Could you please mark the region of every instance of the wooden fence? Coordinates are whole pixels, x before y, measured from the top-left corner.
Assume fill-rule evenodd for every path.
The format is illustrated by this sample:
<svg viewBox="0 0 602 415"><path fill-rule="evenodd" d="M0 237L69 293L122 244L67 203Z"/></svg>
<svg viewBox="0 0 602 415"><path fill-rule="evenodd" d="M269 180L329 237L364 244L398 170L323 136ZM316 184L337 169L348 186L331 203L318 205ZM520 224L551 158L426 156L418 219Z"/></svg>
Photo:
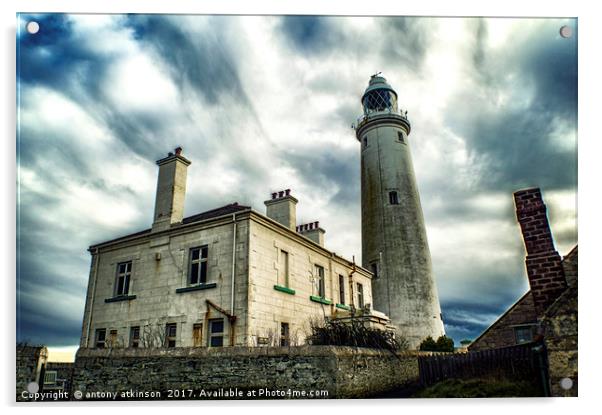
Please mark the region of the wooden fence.
<svg viewBox="0 0 602 415"><path fill-rule="evenodd" d="M538 343L529 343L502 348L463 353L433 355L419 357L419 366L420 382L424 387L446 379L471 378L490 375L497 376L505 376L511 379L527 379L540 381L543 387L547 382L547 367L544 347Z"/></svg>

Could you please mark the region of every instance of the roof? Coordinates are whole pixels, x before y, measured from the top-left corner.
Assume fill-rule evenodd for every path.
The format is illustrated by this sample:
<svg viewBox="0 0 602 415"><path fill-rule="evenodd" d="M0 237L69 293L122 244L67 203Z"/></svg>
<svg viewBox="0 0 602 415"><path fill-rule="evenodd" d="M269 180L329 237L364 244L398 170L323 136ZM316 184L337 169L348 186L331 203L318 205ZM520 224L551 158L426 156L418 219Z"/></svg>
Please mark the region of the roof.
<svg viewBox="0 0 602 415"><path fill-rule="evenodd" d="M230 214L233 214L245 210L252 209L248 206L240 205L236 202L217 208L194 215L183 219L182 223L187 224L206 220Z"/></svg>
<svg viewBox="0 0 602 415"><path fill-rule="evenodd" d="M524 302L526 302L531 294L531 290L529 290L519 299L501 315L490 325L475 339L472 341L471 345L475 344L482 338L494 327L506 316L513 310Z"/></svg>
<svg viewBox="0 0 602 415"><path fill-rule="evenodd" d="M488 327L471 343L474 344L483 337L494 327L507 315L514 309L523 302L527 300L529 295L531 294L531 290L529 290L518 300L510 307ZM576 246L562 259L563 264L566 260L568 262L577 260L578 250L578 245L574 245ZM558 300L558 299L546 310L546 315L552 307ZM563 294L570 290L566 289L559 297L563 297Z"/></svg>
<svg viewBox="0 0 602 415"><path fill-rule="evenodd" d="M190 224L215 218L251 209L249 206L240 205L236 202L230 204L190 216L183 219L181 224ZM114 239L98 243L91 246L91 247L118 242L135 237L152 233L150 228Z"/></svg>

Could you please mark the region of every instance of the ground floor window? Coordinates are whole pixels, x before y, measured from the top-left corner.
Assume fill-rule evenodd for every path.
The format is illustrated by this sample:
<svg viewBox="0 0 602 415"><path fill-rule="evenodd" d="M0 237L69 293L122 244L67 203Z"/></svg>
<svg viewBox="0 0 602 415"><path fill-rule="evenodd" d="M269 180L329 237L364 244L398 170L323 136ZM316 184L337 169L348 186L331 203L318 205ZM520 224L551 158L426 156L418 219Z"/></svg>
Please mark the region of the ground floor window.
<svg viewBox="0 0 602 415"><path fill-rule="evenodd" d="M170 323L166 324L166 339L165 343L166 347L171 348L176 347L176 343L177 325L176 323Z"/></svg>
<svg viewBox="0 0 602 415"><path fill-rule="evenodd" d="M514 328L516 343L517 344L521 344L531 342L533 339L533 326L520 326Z"/></svg>
<svg viewBox="0 0 602 415"><path fill-rule="evenodd" d="M214 319L209 321L209 346L214 347L219 347L223 346L224 332L224 319Z"/></svg>
<svg viewBox="0 0 602 415"><path fill-rule="evenodd" d="M282 322L281 325L280 346L290 346L289 324L289 323Z"/></svg>
<svg viewBox="0 0 602 415"><path fill-rule="evenodd" d="M95 347L98 348L103 348L105 347L106 337L106 329L102 328L104 329L97 329L95 335Z"/></svg>
<svg viewBox="0 0 602 415"><path fill-rule="evenodd" d="M198 347L202 346L202 329L203 325L200 323L198 323L193 325L193 345L194 347Z"/></svg>
<svg viewBox="0 0 602 415"><path fill-rule="evenodd" d="M139 326L135 326L130 328L130 347L135 348L139 347L140 333L140 328Z"/></svg>

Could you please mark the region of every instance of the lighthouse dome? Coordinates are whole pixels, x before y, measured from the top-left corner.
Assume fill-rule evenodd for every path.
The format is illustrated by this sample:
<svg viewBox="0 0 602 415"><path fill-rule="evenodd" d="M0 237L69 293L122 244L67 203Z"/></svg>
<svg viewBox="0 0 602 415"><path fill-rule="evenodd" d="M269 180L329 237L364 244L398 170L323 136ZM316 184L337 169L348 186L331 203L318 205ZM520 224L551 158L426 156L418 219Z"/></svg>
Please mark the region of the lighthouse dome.
<svg viewBox="0 0 602 415"><path fill-rule="evenodd" d="M373 75L370 79L369 84L364 93L361 100L365 115L377 112L398 112L397 99L397 94L390 85L389 85L384 77L377 75Z"/></svg>

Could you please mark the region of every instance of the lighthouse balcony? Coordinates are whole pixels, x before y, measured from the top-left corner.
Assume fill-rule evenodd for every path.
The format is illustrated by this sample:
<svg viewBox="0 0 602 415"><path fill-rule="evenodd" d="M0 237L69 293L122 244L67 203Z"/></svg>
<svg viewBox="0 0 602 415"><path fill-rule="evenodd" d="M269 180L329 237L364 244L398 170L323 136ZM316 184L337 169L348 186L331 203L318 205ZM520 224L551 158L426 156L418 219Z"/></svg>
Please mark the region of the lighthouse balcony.
<svg viewBox="0 0 602 415"><path fill-rule="evenodd" d="M352 125L352 128L357 131L359 130L367 124L373 121L388 119L396 119L404 123L409 127L410 123L407 117L407 111L397 111L390 109L386 109L381 111L376 111L365 114L358 118L355 124Z"/></svg>

